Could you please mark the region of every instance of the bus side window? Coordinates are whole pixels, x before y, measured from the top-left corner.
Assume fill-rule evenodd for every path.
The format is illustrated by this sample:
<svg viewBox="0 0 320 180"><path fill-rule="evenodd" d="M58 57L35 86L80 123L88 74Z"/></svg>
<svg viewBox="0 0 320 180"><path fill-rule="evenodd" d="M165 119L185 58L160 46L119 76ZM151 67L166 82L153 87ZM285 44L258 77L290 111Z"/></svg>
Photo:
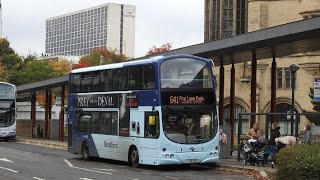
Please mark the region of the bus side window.
<svg viewBox="0 0 320 180"><path fill-rule="evenodd" d="M143 66L143 89L153 89L155 84L154 81L155 81L155 77L154 66L152 65L147 65Z"/></svg>
<svg viewBox="0 0 320 180"><path fill-rule="evenodd" d="M97 71L99 72L94 72L92 76L92 91L95 92L101 91L100 90L100 77L101 71Z"/></svg>
<svg viewBox="0 0 320 180"><path fill-rule="evenodd" d="M159 136L160 131L159 118L159 112L157 111L155 112L145 112L145 126L144 130L145 130L144 134L146 138L158 138Z"/></svg>
<svg viewBox="0 0 320 180"><path fill-rule="evenodd" d="M133 67L130 67L129 70L129 74L128 79L129 77L128 84L128 89L131 90L141 89L142 79L142 66L137 66Z"/></svg>
<svg viewBox="0 0 320 180"><path fill-rule="evenodd" d="M102 78L101 76L101 81L102 91L112 91L113 89L113 77L112 70L105 70L103 73Z"/></svg>
<svg viewBox="0 0 320 180"><path fill-rule="evenodd" d="M81 92L85 93L87 92L91 92L92 90L92 86L93 74L91 73L83 73L85 74L81 74Z"/></svg>
<svg viewBox="0 0 320 180"><path fill-rule="evenodd" d="M128 73L128 69L117 69L112 72L114 72L113 81L113 90L127 90L127 81Z"/></svg>
<svg viewBox="0 0 320 180"><path fill-rule="evenodd" d="M80 92L80 87L81 75L79 74L72 74L71 77L71 92L75 93Z"/></svg>

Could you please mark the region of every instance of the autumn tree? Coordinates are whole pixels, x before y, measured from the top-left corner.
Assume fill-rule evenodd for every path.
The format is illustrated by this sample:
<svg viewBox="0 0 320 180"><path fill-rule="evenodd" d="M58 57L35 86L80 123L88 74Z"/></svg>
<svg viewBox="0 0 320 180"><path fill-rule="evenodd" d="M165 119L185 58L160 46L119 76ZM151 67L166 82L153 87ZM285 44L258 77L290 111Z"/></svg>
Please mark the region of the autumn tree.
<svg viewBox="0 0 320 180"><path fill-rule="evenodd" d="M165 52L170 51L172 47L171 43L166 43L161 46L159 47L154 46L151 48L149 50L146 55L147 56L149 56L159 54Z"/></svg>
<svg viewBox="0 0 320 180"><path fill-rule="evenodd" d="M51 60L48 62L51 67L52 65L52 67L56 73L55 76L62 76L66 75L70 72L71 68L71 65L69 61L65 59L61 59L59 60Z"/></svg>
<svg viewBox="0 0 320 180"><path fill-rule="evenodd" d="M38 95L37 93L36 100L37 101L39 106L42 106L40 107L45 108L46 98L46 93L44 92L40 92ZM52 91L51 94L51 105L54 105L56 102L56 96L55 92Z"/></svg>
<svg viewBox="0 0 320 180"><path fill-rule="evenodd" d="M81 58L78 64L73 65L72 68L73 69L81 68L86 67L102 65L106 64L117 63L122 62L128 59L125 55L121 54L120 54L115 50L111 50L104 48L94 48L91 53L82 57Z"/></svg>

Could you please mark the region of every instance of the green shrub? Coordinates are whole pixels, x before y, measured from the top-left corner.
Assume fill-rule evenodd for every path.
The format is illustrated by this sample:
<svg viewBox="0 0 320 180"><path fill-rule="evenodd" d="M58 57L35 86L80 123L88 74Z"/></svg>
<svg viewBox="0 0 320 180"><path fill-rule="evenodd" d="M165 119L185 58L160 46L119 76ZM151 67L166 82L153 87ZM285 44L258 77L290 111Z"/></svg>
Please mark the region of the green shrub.
<svg viewBox="0 0 320 180"><path fill-rule="evenodd" d="M281 149L279 153L276 156L277 179L304 180L320 180L320 144L313 144L311 145L299 145L288 147Z"/></svg>

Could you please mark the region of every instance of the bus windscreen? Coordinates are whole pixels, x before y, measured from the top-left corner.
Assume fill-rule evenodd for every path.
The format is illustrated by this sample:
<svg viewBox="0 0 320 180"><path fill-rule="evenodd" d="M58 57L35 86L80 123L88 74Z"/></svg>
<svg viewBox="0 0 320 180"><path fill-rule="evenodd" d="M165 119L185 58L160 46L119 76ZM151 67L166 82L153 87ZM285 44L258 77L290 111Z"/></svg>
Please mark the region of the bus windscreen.
<svg viewBox="0 0 320 180"><path fill-rule="evenodd" d="M160 69L161 81L161 88L213 88L212 78L211 76L211 72L207 63L203 61L195 59L185 58L178 58L173 61L167 60L169 61L164 61L161 65Z"/></svg>

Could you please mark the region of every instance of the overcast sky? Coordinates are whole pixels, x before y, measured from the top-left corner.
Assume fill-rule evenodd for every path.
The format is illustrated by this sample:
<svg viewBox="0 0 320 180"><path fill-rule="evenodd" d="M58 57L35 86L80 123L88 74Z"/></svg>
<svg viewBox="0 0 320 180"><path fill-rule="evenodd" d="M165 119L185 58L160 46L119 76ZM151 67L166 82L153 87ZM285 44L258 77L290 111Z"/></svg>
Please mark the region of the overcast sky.
<svg viewBox="0 0 320 180"><path fill-rule="evenodd" d="M106 3L112 3L136 5L136 28L135 57L139 57L144 56L151 46L159 46L167 42L172 43L173 49L204 42L204 0L2 0L2 4L3 36L9 39L12 48L20 55L24 55L31 54L35 52L39 55L45 52L45 20L50 17L61 15L94 6Z"/></svg>

